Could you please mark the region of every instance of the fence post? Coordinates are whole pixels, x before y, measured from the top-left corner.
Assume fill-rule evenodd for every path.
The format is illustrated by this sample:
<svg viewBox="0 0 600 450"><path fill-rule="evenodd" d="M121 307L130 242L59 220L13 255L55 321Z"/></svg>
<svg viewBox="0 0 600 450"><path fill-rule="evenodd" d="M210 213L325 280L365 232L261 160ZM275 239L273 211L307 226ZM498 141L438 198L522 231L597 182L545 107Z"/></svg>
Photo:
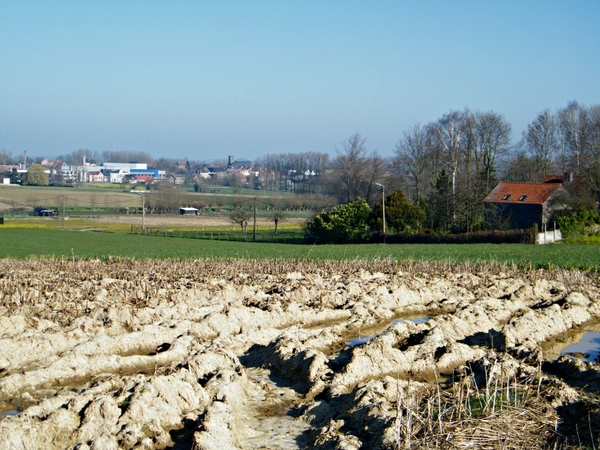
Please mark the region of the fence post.
<svg viewBox="0 0 600 450"><path fill-rule="evenodd" d="M546 243L547 227L547 226L546 222L545 224L544 222L544 239L543 241L545 245Z"/></svg>

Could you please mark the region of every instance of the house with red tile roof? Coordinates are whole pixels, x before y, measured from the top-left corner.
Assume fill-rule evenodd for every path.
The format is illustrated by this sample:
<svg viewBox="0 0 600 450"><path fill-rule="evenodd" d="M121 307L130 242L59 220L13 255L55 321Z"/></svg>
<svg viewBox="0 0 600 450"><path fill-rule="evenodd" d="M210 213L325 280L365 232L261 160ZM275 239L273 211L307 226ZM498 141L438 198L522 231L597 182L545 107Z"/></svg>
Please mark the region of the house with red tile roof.
<svg viewBox="0 0 600 450"><path fill-rule="evenodd" d="M154 179L152 175L134 175L136 181L140 184L148 184L146 185L152 184L152 183Z"/></svg>
<svg viewBox="0 0 600 450"><path fill-rule="evenodd" d="M555 211L562 208L562 204L558 199L564 191L563 184L565 177L559 175L547 177L545 181L541 183L509 182L501 182L488 194L484 200L486 208L486 215L488 219L493 215L500 216L509 228L528 229L536 223L539 229L551 221Z"/></svg>

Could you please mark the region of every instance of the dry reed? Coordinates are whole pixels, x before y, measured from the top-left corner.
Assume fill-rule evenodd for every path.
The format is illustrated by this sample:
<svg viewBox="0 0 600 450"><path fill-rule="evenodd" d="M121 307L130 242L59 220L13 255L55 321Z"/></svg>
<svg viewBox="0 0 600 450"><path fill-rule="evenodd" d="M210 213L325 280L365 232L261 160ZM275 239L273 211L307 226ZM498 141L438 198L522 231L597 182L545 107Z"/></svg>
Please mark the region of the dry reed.
<svg viewBox="0 0 600 450"><path fill-rule="evenodd" d="M397 404L397 449L445 448L516 449L545 448L554 437L558 416L554 408L549 407L546 396L550 392L538 391L538 378L542 375L520 374L509 364L494 356L489 363L481 368L483 372L470 371L443 389L441 382L412 392L405 404Z"/></svg>

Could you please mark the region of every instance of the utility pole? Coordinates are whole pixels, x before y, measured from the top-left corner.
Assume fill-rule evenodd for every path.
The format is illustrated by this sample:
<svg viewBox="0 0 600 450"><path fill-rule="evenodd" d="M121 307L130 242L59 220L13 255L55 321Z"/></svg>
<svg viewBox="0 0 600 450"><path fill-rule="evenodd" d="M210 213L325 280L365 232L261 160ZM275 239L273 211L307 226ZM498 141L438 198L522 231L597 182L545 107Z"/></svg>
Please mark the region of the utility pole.
<svg viewBox="0 0 600 450"><path fill-rule="evenodd" d="M254 197L254 205L253 224L253 242L256 241L256 229L257 211L257 199L258 198Z"/></svg>
<svg viewBox="0 0 600 450"><path fill-rule="evenodd" d="M62 198L62 228L64 231L65 227L65 196L63 193Z"/></svg>
<svg viewBox="0 0 600 450"><path fill-rule="evenodd" d="M379 183L375 183L376 185L381 187L382 189L382 204L383 224L383 231L384 241L385 243L386 225L385 206L385 186Z"/></svg>
<svg viewBox="0 0 600 450"><path fill-rule="evenodd" d="M145 234L145 193L143 190L141 194L142 198L142 234Z"/></svg>

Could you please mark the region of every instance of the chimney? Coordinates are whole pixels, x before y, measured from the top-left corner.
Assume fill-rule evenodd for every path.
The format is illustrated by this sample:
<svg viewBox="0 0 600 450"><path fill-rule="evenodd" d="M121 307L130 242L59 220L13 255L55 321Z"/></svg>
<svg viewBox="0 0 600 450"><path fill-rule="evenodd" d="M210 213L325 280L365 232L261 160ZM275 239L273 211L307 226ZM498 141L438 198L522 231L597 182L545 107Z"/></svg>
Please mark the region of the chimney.
<svg viewBox="0 0 600 450"><path fill-rule="evenodd" d="M228 162L227 166L230 167L233 165L234 160L234 156L228 156Z"/></svg>
<svg viewBox="0 0 600 450"><path fill-rule="evenodd" d="M27 167L27 160L26 151L24 151L23 156L23 162L19 164L19 169L21 170L25 170Z"/></svg>

